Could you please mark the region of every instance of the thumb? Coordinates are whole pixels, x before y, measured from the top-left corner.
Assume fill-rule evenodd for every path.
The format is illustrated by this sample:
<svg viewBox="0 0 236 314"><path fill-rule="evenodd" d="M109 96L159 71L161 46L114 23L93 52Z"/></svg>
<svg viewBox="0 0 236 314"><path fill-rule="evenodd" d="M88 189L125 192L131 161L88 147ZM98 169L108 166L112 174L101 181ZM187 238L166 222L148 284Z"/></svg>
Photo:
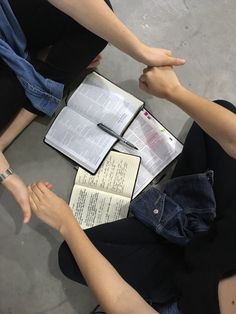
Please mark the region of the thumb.
<svg viewBox="0 0 236 314"><path fill-rule="evenodd" d="M146 93L148 89L147 83L146 85L146 82L143 82L142 80L139 80L139 88L145 91Z"/></svg>
<svg viewBox="0 0 236 314"><path fill-rule="evenodd" d="M31 218L31 211L30 204L28 203L26 203L22 205L23 215L23 220L24 224L30 223L29 222Z"/></svg>
<svg viewBox="0 0 236 314"><path fill-rule="evenodd" d="M163 63L163 65L172 65L174 66L183 65L187 62L186 61L185 59L170 57L166 59Z"/></svg>
<svg viewBox="0 0 236 314"><path fill-rule="evenodd" d="M139 79L139 88L145 91L146 91L148 87L147 84L147 83L143 75L141 75Z"/></svg>

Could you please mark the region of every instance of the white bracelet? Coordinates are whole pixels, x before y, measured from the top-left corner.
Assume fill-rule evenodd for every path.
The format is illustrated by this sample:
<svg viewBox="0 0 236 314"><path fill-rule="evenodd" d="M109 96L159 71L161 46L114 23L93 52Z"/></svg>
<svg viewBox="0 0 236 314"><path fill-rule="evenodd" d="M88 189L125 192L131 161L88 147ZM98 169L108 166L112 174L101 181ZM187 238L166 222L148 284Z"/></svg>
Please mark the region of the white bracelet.
<svg viewBox="0 0 236 314"><path fill-rule="evenodd" d="M0 183L2 183L9 175L13 174L13 170L10 168L8 168L4 173L0 174Z"/></svg>

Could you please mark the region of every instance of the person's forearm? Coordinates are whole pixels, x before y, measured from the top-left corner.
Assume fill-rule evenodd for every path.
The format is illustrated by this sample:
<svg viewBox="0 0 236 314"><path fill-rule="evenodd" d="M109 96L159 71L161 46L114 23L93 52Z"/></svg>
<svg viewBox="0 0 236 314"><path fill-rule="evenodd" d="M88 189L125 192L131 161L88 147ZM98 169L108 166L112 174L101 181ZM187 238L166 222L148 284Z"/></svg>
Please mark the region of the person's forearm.
<svg viewBox="0 0 236 314"><path fill-rule="evenodd" d="M124 52L128 54L138 60L139 60L142 53L142 44L134 34L119 20L105 2L104 0L47 0L52 4L62 11L70 16L82 25L97 35L101 37L115 46Z"/></svg>
<svg viewBox="0 0 236 314"><path fill-rule="evenodd" d="M125 282L113 267L98 251L87 237L76 221L71 219L60 231L70 248L81 271L88 285L95 295L98 301L103 307L106 313L113 314L145 314L158 313L150 307L139 295L136 291Z"/></svg>
<svg viewBox="0 0 236 314"><path fill-rule="evenodd" d="M23 108L22 108L10 124L1 135L0 138L0 151L4 151L21 132L35 119L37 115Z"/></svg>
<svg viewBox="0 0 236 314"><path fill-rule="evenodd" d="M236 115L230 111L223 107L215 103L196 95L190 91L179 85L171 94L167 96L168 100L174 103L183 110L195 120L203 130L207 133L219 143L222 147L231 157L236 158Z"/></svg>
<svg viewBox="0 0 236 314"><path fill-rule="evenodd" d="M6 171L9 167L9 164L2 152L0 152L0 173L2 173Z"/></svg>

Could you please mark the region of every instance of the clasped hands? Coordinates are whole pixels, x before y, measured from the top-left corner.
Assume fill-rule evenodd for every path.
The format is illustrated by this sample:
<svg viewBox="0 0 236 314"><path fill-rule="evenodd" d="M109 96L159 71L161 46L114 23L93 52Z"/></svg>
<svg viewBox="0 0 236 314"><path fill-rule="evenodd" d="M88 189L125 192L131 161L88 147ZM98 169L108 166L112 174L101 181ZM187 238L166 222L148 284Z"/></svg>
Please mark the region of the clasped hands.
<svg viewBox="0 0 236 314"><path fill-rule="evenodd" d="M149 66L144 69L142 74L139 79L139 87L146 92L155 96L166 99L171 100L172 96L181 85L174 71L173 66L182 65L185 63L185 60L177 58L172 57L171 51L163 49L156 48L159 52L159 58L156 56L155 60L158 60L159 62L156 61L155 66L150 66L148 62L145 63Z"/></svg>
<svg viewBox="0 0 236 314"><path fill-rule="evenodd" d="M52 185L48 182L39 182L31 184L27 187L21 179L14 173L13 175L9 176L4 184L9 191L13 196L22 209L23 213L23 223L29 223L31 216L31 211L33 211L39 219L61 232L65 223L69 222L74 219L72 212L67 203L61 198L56 195L52 190Z"/></svg>

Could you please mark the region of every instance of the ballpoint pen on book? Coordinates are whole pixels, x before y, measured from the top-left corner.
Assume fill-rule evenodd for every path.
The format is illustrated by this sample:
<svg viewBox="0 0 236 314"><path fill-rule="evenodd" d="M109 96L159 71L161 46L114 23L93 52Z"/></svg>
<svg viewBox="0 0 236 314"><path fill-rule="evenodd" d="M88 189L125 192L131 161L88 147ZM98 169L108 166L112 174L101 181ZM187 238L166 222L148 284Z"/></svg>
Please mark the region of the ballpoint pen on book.
<svg viewBox="0 0 236 314"><path fill-rule="evenodd" d="M134 145L122 137L118 134L108 127L101 123L98 123L97 126L105 132L112 136L117 138L118 139L123 143L130 147L131 148L138 150L138 148Z"/></svg>

